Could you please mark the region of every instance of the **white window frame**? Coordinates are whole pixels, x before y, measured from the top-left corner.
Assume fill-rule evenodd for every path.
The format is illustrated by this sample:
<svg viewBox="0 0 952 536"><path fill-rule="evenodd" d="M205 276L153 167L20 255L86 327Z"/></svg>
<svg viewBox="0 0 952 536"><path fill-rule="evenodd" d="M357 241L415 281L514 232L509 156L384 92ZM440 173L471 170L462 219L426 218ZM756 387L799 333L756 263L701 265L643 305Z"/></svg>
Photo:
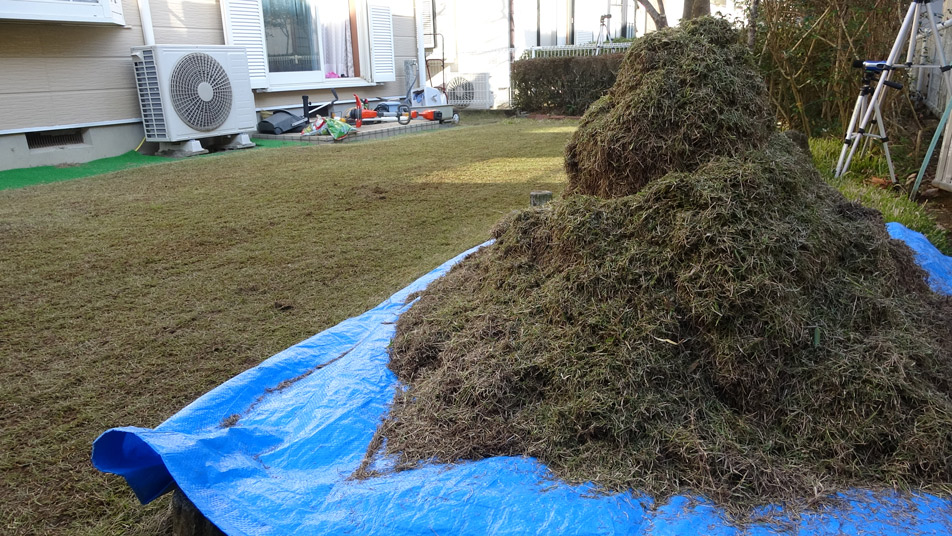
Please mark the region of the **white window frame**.
<svg viewBox="0 0 952 536"><path fill-rule="evenodd" d="M87 1L65 0L0 0L0 19L56 22L125 25L121 0L97 0Z"/></svg>
<svg viewBox="0 0 952 536"><path fill-rule="evenodd" d="M325 79L323 71L272 73L268 68L262 5L260 0L221 0L222 18L226 44L244 46L248 49L249 67L253 89L260 91L289 91L310 89L360 87L396 80L392 18L389 5L380 0L363 0L359 2L357 13L357 54L361 67L361 77Z"/></svg>
<svg viewBox="0 0 952 536"><path fill-rule="evenodd" d="M298 88L302 86L307 87L318 85L325 81L325 77L323 69L323 56L324 50L323 33L319 33L317 40L317 53L321 58L321 70L305 71L271 72L269 68L268 80L270 86L279 87L289 87ZM321 27L320 18L320 14L315 6L311 8L314 10L314 25L317 29ZM265 38L267 42L267 34Z"/></svg>

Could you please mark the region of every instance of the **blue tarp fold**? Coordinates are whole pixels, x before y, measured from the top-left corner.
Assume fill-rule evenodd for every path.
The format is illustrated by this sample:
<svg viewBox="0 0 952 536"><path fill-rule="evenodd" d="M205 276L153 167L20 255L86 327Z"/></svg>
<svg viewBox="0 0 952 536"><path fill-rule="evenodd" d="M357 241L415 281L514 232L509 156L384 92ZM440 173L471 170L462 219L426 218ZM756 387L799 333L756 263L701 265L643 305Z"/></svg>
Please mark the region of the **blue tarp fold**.
<svg viewBox="0 0 952 536"><path fill-rule="evenodd" d="M679 496L656 506L651 499L631 492L604 496L588 485L572 486L554 480L543 465L530 458L502 457L451 465L433 465L359 481L348 478L360 463L399 383L387 367L387 349L397 317L409 307L405 299L440 276L475 248L452 259L361 316L350 319L276 355L209 392L154 429L118 427L102 434L93 445L93 464L102 471L121 475L144 504L177 485L211 521L229 535L407 534L446 535L570 534L613 535L735 534L768 535L784 528L795 534L952 534L952 502L924 494L911 499L860 491L850 494L838 508L785 521L780 512L773 521L739 530L726 523L722 511L706 502ZM952 258L941 256L920 234L890 223L889 233L908 242L917 254L917 260L929 271L933 288L952 294Z"/></svg>
<svg viewBox="0 0 952 536"><path fill-rule="evenodd" d="M952 295L952 259L944 255L922 234L907 228L899 223L891 222L886 225L889 234L892 238L904 241L915 252L915 260L927 273L930 286L935 292Z"/></svg>

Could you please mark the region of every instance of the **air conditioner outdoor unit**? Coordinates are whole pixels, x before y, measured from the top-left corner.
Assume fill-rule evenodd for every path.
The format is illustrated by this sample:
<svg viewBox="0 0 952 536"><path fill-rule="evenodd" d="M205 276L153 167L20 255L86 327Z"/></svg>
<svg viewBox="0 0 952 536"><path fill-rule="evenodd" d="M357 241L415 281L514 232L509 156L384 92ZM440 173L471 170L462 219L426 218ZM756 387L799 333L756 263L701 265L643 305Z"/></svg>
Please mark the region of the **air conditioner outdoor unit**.
<svg viewBox="0 0 952 536"><path fill-rule="evenodd" d="M175 142L244 133L255 130L256 116L245 48L238 46L153 45L132 48L132 53L139 100L147 142Z"/></svg>
<svg viewBox="0 0 952 536"><path fill-rule="evenodd" d="M458 108L489 109L494 106L494 96L490 86L489 73L460 74L456 73L448 73L446 77L450 80L446 83L446 92L448 103Z"/></svg>

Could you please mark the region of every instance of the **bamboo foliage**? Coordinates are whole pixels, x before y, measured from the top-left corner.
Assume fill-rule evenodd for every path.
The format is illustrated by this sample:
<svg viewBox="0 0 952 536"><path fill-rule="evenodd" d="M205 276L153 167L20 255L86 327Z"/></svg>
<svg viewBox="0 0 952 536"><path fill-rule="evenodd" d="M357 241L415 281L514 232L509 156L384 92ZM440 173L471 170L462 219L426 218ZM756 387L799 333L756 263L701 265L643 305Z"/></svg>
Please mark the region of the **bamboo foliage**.
<svg viewBox="0 0 952 536"><path fill-rule="evenodd" d="M909 0L764 0L759 3L755 50L767 79L770 97L778 113L778 118L785 126L813 134L828 128L838 129L847 123L859 90L862 72L851 67L854 60L885 60L897 36L905 11L908 7ZM892 99L897 104L904 101Z"/></svg>

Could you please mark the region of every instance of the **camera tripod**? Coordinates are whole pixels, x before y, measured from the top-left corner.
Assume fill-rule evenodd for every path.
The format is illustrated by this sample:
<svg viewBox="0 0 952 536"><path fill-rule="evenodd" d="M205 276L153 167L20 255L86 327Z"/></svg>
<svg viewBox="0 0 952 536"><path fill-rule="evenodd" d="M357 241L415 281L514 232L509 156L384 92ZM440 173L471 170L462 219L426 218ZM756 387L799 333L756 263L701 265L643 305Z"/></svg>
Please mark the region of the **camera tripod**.
<svg viewBox="0 0 952 536"><path fill-rule="evenodd" d="M600 16L600 25L596 43L594 55L598 55L606 41L611 44L612 40L608 26L608 22L611 18L611 14L608 14Z"/></svg>
<svg viewBox="0 0 952 536"><path fill-rule="evenodd" d="M839 177L847 172L862 138L877 139L882 141L889 168L891 180L896 181L895 173L888 146L889 142L882 117L881 106L886 88L901 89L903 85L889 81L893 70L917 68L921 74L922 69L931 68L939 68L947 90L952 91L952 65L948 64L942 39L939 31L952 23L952 21L938 23L935 14L930 8L931 0L913 0L906 14L899 32L887 59L882 62L854 62L854 67L864 67L864 82L853 113L836 167L834 176ZM914 63L920 30L927 37L931 36L938 58L939 65L927 65ZM871 134L866 129L874 119L878 127L879 134ZM906 63L897 63L904 48L906 48ZM928 25L927 29L922 30L923 17Z"/></svg>
<svg viewBox="0 0 952 536"><path fill-rule="evenodd" d="M864 73L861 89L850 120L847 137L842 150L835 176L839 177L846 172L853 157L860 140L865 137L867 142L872 138L881 141L888 166L891 182L896 183L895 171L889 148L889 141L885 128L880 105L882 98L876 99L876 90L880 85L898 90L902 89L904 85L888 80L888 66L883 62L863 62L858 60L853 63L853 68L863 68ZM867 116L871 114L868 123L875 123L878 128L878 134L871 133L862 127L853 132L859 119ZM848 148L845 165L843 160Z"/></svg>

